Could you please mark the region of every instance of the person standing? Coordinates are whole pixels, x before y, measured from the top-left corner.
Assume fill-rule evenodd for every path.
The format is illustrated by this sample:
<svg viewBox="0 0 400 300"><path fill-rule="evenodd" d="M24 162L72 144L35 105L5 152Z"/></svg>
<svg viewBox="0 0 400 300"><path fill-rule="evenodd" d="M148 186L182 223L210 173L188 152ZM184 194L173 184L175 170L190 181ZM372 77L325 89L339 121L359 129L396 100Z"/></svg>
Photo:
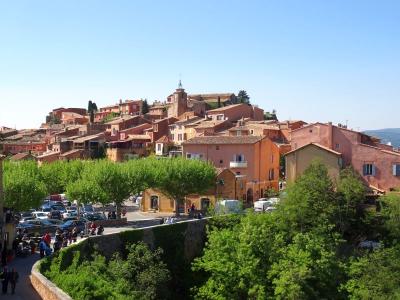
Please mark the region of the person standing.
<svg viewBox="0 0 400 300"><path fill-rule="evenodd" d="M18 282L19 275L17 271L16 271L14 267L10 273L9 271L8 278L8 279L10 283L11 287L11 293L14 294L15 294L16 283Z"/></svg>
<svg viewBox="0 0 400 300"><path fill-rule="evenodd" d="M0 277L2 285L2 293L5 294L7 293L8 285L9 278L8 275L7 267L5 266L3 269L2 273L0 273Z"/></svg>

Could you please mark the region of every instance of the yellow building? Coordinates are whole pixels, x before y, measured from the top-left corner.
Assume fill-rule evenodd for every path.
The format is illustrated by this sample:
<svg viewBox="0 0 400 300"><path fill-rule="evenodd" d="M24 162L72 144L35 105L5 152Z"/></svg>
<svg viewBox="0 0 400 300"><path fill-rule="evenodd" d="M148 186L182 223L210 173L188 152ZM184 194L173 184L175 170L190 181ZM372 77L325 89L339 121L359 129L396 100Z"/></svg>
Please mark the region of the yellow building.
<svg viewBox="0 0 400 300"><path fill-rule="evenodd" d="M197 195L188 195L185 199L184 203L179 207L181 213L185 212L194 204L196 209L206 211L210 205L214 205L217 199L238 199L243 193L245 185L239 180L231 170L227 169L217 169L217 177L215 186L203 194ZM141 207L141 210L145 212L153 212L170 213L175 212L175 201L156 189L148 189L144 191Z"/></svg>
<svg viewBox="0 0 400 300"><path fill-rule="evenodd" d="M299 148L289 152L285 154L286 166L286 176L287 182L294 182L310 165L314 160L318 160L324 164L328 169L328 173L332 179L338 178L340 171L342 167L342 160L341 153L335 151L321 145L315 143L311 143Z"/></svg>

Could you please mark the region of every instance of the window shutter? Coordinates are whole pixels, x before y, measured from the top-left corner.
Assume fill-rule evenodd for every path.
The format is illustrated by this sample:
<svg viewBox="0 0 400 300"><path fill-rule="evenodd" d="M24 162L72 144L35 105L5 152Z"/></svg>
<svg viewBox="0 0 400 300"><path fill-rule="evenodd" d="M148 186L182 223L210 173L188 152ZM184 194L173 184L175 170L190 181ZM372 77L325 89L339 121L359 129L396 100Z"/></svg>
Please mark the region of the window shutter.
<svg viewBox="0 0 400 300"><path fill-rule="evenodd" d="M375 176L376 174L376 169L375 165L372 165L372 176Z"/></svg>
<svg viewBox="0 0 400 300"><path fill-rule="evenodd" d="M397 176L397 166L399 165L394 164L392 169L393 171L393 176Z"/></svg>
<svg viewBox="0 0 400 300"><path fill-rule="evenodd" d="M365 163L363 166L363 174L364 176L367 175L367 166Z"/></svg>

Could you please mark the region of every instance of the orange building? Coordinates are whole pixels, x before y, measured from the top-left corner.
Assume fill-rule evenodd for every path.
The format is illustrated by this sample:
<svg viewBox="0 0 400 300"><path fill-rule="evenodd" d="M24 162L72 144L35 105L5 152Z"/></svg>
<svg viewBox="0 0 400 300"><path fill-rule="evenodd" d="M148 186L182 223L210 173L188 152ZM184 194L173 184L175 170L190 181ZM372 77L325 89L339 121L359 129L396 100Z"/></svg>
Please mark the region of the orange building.
<svg viewBox="0 0 400 300"><path fill-rule="evenodd" d="M280 158L279 147L267 137L261 136L200 136L190 139L182 144L184 157L191 159L202 159L212 162L216 168L228 168L234 172L238 178L243 179L243 193L235 195L237 199L242 199L249 203L263 197L264 193L269 187L278 190L279 186L279 162Z"/></svg>

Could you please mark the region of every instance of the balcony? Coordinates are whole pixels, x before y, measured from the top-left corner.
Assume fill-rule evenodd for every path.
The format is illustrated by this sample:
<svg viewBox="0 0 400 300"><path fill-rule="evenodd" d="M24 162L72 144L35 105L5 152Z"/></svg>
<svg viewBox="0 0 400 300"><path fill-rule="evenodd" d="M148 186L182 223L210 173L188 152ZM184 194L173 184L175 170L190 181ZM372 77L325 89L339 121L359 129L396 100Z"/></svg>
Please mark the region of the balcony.
<svg viewBox="0 0 400 300"><path fill-rule="evenodd" d="M247 161L231 161L230 164L230 168L247 168Z"/></svg>

